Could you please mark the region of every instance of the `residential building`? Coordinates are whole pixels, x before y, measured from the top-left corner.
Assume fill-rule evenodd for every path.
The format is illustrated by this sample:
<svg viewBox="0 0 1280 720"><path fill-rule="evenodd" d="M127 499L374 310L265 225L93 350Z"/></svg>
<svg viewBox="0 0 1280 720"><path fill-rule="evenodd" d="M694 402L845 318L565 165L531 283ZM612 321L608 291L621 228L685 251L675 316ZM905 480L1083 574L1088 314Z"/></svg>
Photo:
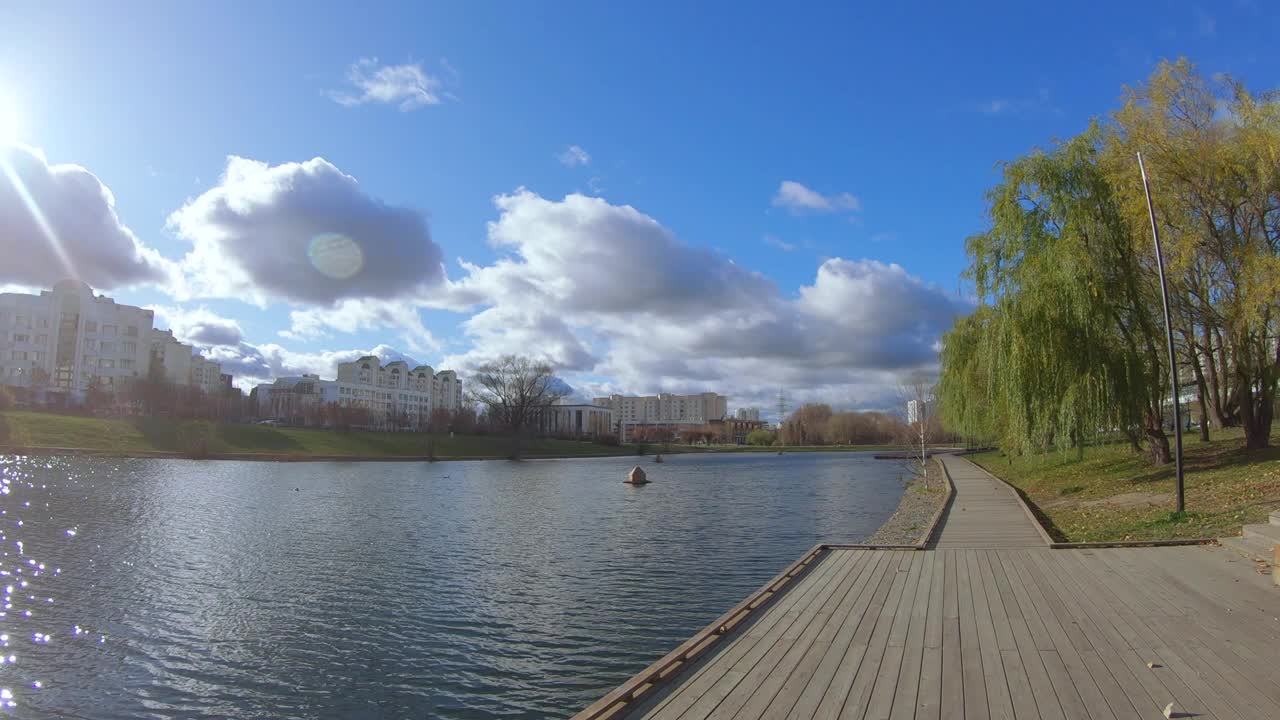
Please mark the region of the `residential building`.
<svg viewBox="0 0 1280 720"><path fill-rule="evenodd" d="M334 424L336 418L325 414L330 409L354 408L361 411L358 424L370 428L416 430L426 426L434 410L443 409L453 413L463 408L462 384L454 371L434 372L430 366L423 365L411 369L405 361L394 361L383 365L376 356L364 356L352 362L338 364L336 380L325 380L316 375L277 378L273 383L260 385L251 394L254 406L260 417L296 424Z"/></svg>
<svg viewBox="0 0 1280 720"><path fill-rule="evenodd" d="M735 418L739 420L750 421L761 421L759 408L750 407L748 408L738 408L736 411Z"/></svg>
<svg viewBox="0 0 1280 720"><path fill-rule="evenodd" d="M0 382L44 394L45 401L56 403L81 403L92 385L112 394L122 390L133 380L147 375L150 359L149 339L153 321L152 310L117 303L110 298L95 294L86 283L68 279L37 295L18 293L0 293Z"/></svg>
<svg viewBox="0 0 1280 720"><path fill-rule="evenodd" d="M934 402L931 398L926 400L922 403L918 400L909 400L906 407L907 419L907 424L915 424L920 421L922 417L927 418L933 409Z"/></svg>
<svg viewBox="0 0 1280 720"><path fill-rule="evenodd" d="M200 356L193 346L178 341L169 330L151 330L150 335L150 361L153 373L158 372L163 380L171 384L198 388L209 396L220 396L231 383L231 376L227 374L224 382L220 364Z"/></svg>
<svg viewBox="0 0 1280 720"><path fill-rule="evenodd" d="M708 429L719 442L743 445L747 444L747 436L753 431L764 428L765 423L758 419L746 419L735 417L721 420L713 420L708 422Z"/></svg>
<svg viewBox="0 0 1280 720"><path fill-rule="evenodd" d="M535 425L539 434L577 438L594 438L613 433L614 428L613 410L594 404L557 403L538 413Z"/></svg>
<svg viewBox="0 0 1280 720"><path fill-rule="evenodd" d="M637 426L658 426L667 427L677 434L684 430L701 427L713 420L723 420L728 414L727 397L711 392L690 395L679 395L663 393L652 396L633 396L615 395L593 399L593 405L611 409L615 427L623 441L628 437L629 428Z"/></svg>

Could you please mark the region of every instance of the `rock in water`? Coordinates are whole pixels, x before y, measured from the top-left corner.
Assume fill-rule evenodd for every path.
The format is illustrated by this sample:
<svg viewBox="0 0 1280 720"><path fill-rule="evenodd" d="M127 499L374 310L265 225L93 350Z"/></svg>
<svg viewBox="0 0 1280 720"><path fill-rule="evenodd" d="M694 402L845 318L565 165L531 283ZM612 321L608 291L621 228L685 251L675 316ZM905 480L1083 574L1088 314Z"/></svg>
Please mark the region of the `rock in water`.
<svg viewBox="0 0 1280 720"><path fill-rule="evenodd" d="M662 463L664 462L663 458L661 454L656 454L654 462L657 463Z"/></svg>
<svg viewBox="0 0 1280 720"><path fill-rule="evenodd" d="M626 481L627 483L636 485L649 483L645 471L637 464L629 473Z"/></svg>

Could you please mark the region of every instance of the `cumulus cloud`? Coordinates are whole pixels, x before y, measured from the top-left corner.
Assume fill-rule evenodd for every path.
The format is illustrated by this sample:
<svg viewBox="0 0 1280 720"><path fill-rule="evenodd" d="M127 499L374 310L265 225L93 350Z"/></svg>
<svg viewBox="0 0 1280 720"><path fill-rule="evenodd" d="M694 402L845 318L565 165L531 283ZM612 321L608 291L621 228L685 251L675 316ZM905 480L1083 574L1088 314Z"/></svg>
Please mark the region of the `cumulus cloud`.
<svg viewBox="0 0 1280 720"><path fill-rule="evenodd" d="M312 307L290 312L291 328L279 333L282 337L295 340L302 340L329 337L331 329L348 334L363 330L391 329L398 332L402 340L415 352L426 352L438 349L440 344L429 329L425 327L418 312L419 301L412 298L399 298L392 300L360 299L343 300L331 307Z"/></svg>
<svg viewBox="0 0 1280 720"><path fill-rule="evenodd" d="M561 201L549 200L524 189L494 199L501 216L487 227L490 244L511 254L486 267L464 264L467 273L446 295L455 307L497 303L562 308L578 314L657 313L674 316L706 313L710 305L751 305L761 293L776 292L773 283L760 274L743 269L722 255L683 243L657 221L630 206L609 204L605 199L573 193Z"/></svg>
<svg viewBox="0 0 1280 720"><path fill-rule="evenodd" d="M117 216L113 194L96 176L81 166L69 164L50 164L40 150L20 145L0 145L0 251L0 284L10 283L27 287L47 287L63 278L74 277L102 289L166 282L174 267L154 250L145 246Z"/></svg>
<svg viewBox="0 0 1280 720"><path fill-rule="evenodd" d="M388 299L419 291L442 280L441 251L431 238L425 217L417 210L389 205L364 193L355 179L322 158L273 166L233 155L218 185L186 203L169 217L168 226L194 247L181 263L187 279L181 295L241 298L264 305L270 298L298 304L331 305L350 298Z"/></svg>
<svg viewBox="0 0 1280 720"><path fill-rule="evenodd" d="M556 156L559 162L567 167L584 166L590 164L591 160L590 154L583 148L577 145L572 145Z"/></svg>
<svg viewBox="0 0 1280 720"><path fill-rule="evenodd" d="M352 90L332 91L328 94L335 102L348 107L369 103L394 104L402 111L408 111L443 102L442 83L440 78L427 72L420 63L393 65L382 65L375 56L360 59L348 68L346 78ZM446 66L446 70L452 71L451 66Z"/></svg>
<svg viewBox="0 0 1280 720"><path fill-rule="evenodd" d="M157 324L165 324L179 341L198 346L233 345L239 344L243 339L243 332L238 322L232 319L221 316L204 306L194 309L188 309L177 306L164 306L154 305L148 307L154 311Z"/></svg>
<svg viewBox="0 0 1280 720"><path fill-rule="evenodd" d="M861 210L861 202L857 197L847 192L825 195L795 181L783 180L772 200L773 206L784 208L795 214L810 212L855 212Z"/></svg>
<svg viewBox="0 0 1280 720"><path fill-rule="evenodd" d="M501 215L489 227L490 243L507 254L486 267L463 262L464 277L448 285L447 299L455 309L485 308L463 324L471 349L445 359L452 366L468 367L497 355L513 352L541 356L568 372L577 387L615 388L630 392L719 390L733 395L736 403L759 402L783 386L798 400L818 399L853 407L878 407L892 400L898 374L935 365L938 337L968 305L895 265L871 260L827 259L795 297L784 294L768 279L719 254L685 244L659 222L633 208L575 194L556 202L524 190L494 199Z"/></svg>

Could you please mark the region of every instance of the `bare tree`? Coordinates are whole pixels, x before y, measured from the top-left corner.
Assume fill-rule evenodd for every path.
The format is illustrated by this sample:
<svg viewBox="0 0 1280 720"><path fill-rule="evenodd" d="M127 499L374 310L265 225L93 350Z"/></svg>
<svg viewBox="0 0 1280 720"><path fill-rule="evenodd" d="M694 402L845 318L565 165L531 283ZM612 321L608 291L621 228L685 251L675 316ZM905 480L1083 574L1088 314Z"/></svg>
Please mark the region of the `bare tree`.
<svg viewBox="0 0 1280 720"><path fill-rule="evenodd" d="M911 448L912 459L919 462L919 469L912 469L924 479L926 490L929 482L928 472L929 446L933 441L937 424L934 418L936 407L936 395L935 386L929 382L923 373L915 373L899 387L899 396L906 408L908 430L909 430L908 444Z"/></svg>
<svg viewBox="0 0 1280 720"><path fill-rule="evenodd" d="M513 457L519 457L519 440L535 426L540 413L566 395L566 387L555 377L549 364L521 356L508 355L481 365L473 376L468 397L483 406L490 423L497 429L510 433L514 440Z"/></svg>

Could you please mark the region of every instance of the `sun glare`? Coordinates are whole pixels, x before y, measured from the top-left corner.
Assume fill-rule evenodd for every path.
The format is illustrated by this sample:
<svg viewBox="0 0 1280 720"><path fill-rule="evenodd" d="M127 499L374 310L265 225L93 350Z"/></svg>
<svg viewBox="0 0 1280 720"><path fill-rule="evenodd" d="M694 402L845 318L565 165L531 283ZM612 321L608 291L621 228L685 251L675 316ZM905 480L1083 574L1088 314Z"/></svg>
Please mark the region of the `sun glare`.
<svg viewBox="0 0 1280 720"><path fill-rule="evenodd" d="M18 141L18 132L19 132L17 111L13 104L5 98L0 97L0 143L9 143Z"/></svg>

